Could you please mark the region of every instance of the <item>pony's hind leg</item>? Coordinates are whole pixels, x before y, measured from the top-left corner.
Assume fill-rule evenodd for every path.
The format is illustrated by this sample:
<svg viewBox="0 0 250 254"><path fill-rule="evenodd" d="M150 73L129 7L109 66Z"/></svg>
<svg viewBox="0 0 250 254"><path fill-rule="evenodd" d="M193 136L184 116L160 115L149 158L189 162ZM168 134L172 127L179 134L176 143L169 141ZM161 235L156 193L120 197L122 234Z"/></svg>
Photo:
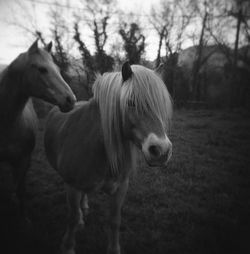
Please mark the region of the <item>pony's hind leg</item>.
<svg viewBox="0 0 250 254"><path fill-rule="evenodd" d="M75 245L75 234L78 228L78 226L83 226L82 214L80 206L81 198L82 195L81 192L72 187L66 184L67 188L67 199L69 211L68 223L66 232L63 238L62 247L62 253L65 254L73 254L75 253L74 249Z"/></svg>
<svg viewBox="0 0 250 254"><path fill-rule="evenodd" d="M109 224L109 237L108 250L108 254L120 254L119 234L121 219L121 208L125 197L127 192L129 179L127 178L120 184L117 190L113 195L111 201L110 213Z"/></svg>

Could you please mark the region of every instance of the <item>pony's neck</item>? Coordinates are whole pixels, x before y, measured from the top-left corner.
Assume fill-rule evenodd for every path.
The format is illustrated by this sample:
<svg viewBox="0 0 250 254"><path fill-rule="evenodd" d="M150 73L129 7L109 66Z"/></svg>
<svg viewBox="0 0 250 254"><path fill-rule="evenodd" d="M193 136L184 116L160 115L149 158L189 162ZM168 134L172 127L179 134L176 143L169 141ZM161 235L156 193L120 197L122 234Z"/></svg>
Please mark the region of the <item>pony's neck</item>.
<svg viewBox="0 0 250 254"><path fill-rule="evenodd" d="M27 102L29 97L23 90L23 74L20 72L15 72L11 71L9 68L4 71L1 81L0 79L0 119L2 123L10 124L14 122L21 115L24 108Z"/></svg>

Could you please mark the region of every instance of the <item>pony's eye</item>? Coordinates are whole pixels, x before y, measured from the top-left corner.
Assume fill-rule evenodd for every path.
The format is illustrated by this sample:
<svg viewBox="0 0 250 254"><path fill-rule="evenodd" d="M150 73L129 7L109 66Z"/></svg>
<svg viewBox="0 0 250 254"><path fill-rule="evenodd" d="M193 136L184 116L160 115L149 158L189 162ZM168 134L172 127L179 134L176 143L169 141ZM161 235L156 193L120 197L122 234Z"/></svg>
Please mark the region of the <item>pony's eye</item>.
<svg viewBox="0 0 250 254"><path fill-rule="evenodd" d="M38 67L38 71L43 74L47 73L47 69L44 67Z"/></svg>

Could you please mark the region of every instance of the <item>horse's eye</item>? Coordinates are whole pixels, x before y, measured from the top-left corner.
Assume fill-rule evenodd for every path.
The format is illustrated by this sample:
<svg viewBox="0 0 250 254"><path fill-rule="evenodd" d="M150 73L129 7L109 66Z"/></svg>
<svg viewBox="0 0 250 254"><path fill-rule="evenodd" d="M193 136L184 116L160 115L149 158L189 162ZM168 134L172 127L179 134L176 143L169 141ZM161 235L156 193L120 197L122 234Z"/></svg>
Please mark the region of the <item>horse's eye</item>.
<svg viewBox="0 0 250 254"><path fill-rule="evenodd" d="M47 69L44 67L38 67L38 71L43 74L47 73Z"/></svg>

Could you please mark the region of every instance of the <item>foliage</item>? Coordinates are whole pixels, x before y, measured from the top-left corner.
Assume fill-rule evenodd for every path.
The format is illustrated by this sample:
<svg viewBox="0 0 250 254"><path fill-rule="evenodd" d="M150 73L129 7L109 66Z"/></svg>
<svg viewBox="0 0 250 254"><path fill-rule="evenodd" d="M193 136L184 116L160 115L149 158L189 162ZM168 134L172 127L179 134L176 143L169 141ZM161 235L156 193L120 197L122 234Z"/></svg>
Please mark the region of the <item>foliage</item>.
<svg viewBox="0 0 250 254"><path fill-rule="evenodd" d="M104 0L100 1L94 0L84 0L84 7L86 8L86 12L84 13L84 17L88 19L87 23L93 34L95 43L95 53L93 58L94 60L94 66L97 71L101 73L107 72L112 70L114 62L113 58L106 53L104 48L106 44L108 38L107 31L108 22L110 19L114 8L115 0Z"/></svg>
<svg viewBox="0 0 250 254"><path fill-rule="evenodd" d="M145 37L142 33L141 29L138 24L134 23L130 23L129 28L127 23L123 23L120 28L119 33L121 36L124 42L124 49L126 52L126 56L130 63L131 64L139 64L140 62L141 57L144 52L145 48Z"/></svg>
<svg viewBox="0 0 250 254"><path fill-rule="evenodd" d="M209 60L203 57L206 47L217 46L227 59L226 68L230 67L230 77L225 76L222 67L220 80L227 82L231 92L225 94L230 105L236 107L240 104L232 105L237 101L243 101L237 94L248 94L248 87L242 84L249 75L250 71L250 50L244 50L244 56L242 48L248 49L250 40L250 5L248 0L203 0L199 1L185 0L163 0L158 4L153 4L149 15L144 13L132 14L120 11L115 0L81 0L81 9L65 0L61 1L53 0L49 6L50 36L56 43L55 59L61 68L64 76L70 66L71 54L79 54L84 67L87 74L87 82L91 83L96 71L103 73L119 67L126 58L132 63L146 63L148 59L144 59L147 46L153 46L146 43L148 35L157 36L156 52L154 64L156 68L161 62L165 62L166 82L174 98L178 98L177 89L188 100L198 101L207 99L205 95L208 88L204 86L211 81L202 82L208 77L203 72ZM32 15L31 10L36 10L36 1L32 4L32 9L27 7L29 1L18 1L15 6L18 10L13 10L13 14L18 13L22 20L15 19L15 24L28 34L40 38L43 45L48 36L39 23L36 16ZM173 56L182 52L183 48L190 46L197 48L191 72L179 66L178 62L174 65L170 63ZM181 92L179 89L179 83L185 83ZM219 76L217 72L208 76ZM87 30L92 34L85 34ZM213 86L217 85L215 80ZM243 92L238 92L243 89Z"/></svg>
<svg viewBox="0 0 250 254"><path fill-rule="evenodd" d="M159 6L153 6L151 9L151 14L149 17L149 21L153 26L157 33L159 37L159 44L157 53L156 64L156 68L160 63L161 53L161 49L163 45L163 40L165 44L165 48L166 56L175 52L178 53L181 49L185 34L184 34L192 20L194 16L194 11L191 7L191 2L193 1L188 0L184 0L172 1L166 0L168 1L161 1Z"/></svg>
<svg viewBox="0 0 250 254"><path fill-rule="evenodd" d="M81 36L79 31L79 27L77 22L75 22L74 27L74 31L75 33L73 38L78 44L78 48L81 54L83 65L87 70L86 69L87 77L87 81L92 83L94 79L95 73L94 75L95 70L94 68L93 57L92 57L90 52L85 44L81 39Z"/></svg>
<svg viewBox="0 0 250 254"><path fill-rule="evenodd" d="M65 79L65 76L67 72L69 65L70 65L69 60L68 54L66 52L62 44L61 36L59 34L57 29L55 28L53 32L54 36L55 44L55 51L54 58L56 63L60 68L61 72Z"/></svg>
<svg viewBox="0 0 250 254"><path fill-rule="evenodd" d="M107 53L103 50L99 50L95 55L94 57L95 61L95 66L98 71L102 74L105 72L109 72L113 70L114 60L112 56L105 54Z"/></svg>

